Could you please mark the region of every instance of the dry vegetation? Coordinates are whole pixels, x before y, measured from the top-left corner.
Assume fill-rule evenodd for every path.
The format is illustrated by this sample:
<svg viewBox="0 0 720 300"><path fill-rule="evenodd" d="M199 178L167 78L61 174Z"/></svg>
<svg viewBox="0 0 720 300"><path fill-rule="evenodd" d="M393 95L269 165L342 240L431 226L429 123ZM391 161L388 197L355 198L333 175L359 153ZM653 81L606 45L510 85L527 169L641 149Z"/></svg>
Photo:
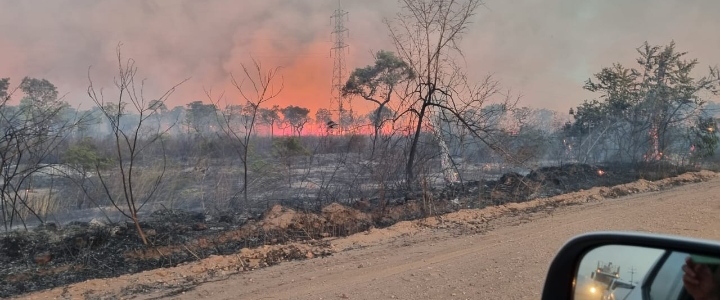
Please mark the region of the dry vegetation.
<svg viewBox="0 0 720 300"><path fill-rule="evenodd" d="M355 69L337 93L373 103L373 112L319 109L312 118L307 107L271 105L274 99L283 96L282 68L264 66L258 61L243 66L240 76L229 74L234 91L205 91L209 102L193 101L183 106L165 107L178 85L156 95L147 95L134 60L124 58L118 45L114 87L96 87L90 71L87 95L96 107L83 112L70 108L53 84L44 79L26 78L14 88L8 78L0 79L0 221L3 225L0 243L0 296L15 295L93 278L101 278L198 261L214 255L239 254L223 272L239 272L285 261L332 254L326 239L416 224L439 226L459 222L479 231L491 216L619 197L637 192L662 189L687 181L696 182L715 176L705 172L683 174L718 165L718 126L708 101L719 94L720 71L713 67L705 77L691 77L698 62L677 51L673 42L666 46L643 45L637 49L639 67L606 66L583 86L598 97L566 113L517 106L519 98L490 75L479 80L470 79L463 64L462 40L482 0L402 0L400 13L384 22L396 49L377 52L371 65ZM203 281L212 277L211 268L201 267Z"/></svg>
<svg viewBox="0 0 720 300"><path fill-rule="evenodd" d="M130 223L108 224L96 219L89 223L72 223L59 228L52 223L27 232L16 232L3 235L0 255L3 277L2 295L7 296L95 278L109 277L162 267L169 267L218 255L231 255L231 264L222 264L205 270L201 276L207 280L220 272L225 275L272 265L284 261L330 255L336 251L357 247L353 237L345 240L351 244L329 244L327 238L347 236L362 232L378 232L378 237L403 231L406 226L460 226L474 232L484 232L490 220L503 215L534 211L551 211L557 207L597 201L645 192L662 190L681 184L704 181L716 177L715 173L704 171L653 181L643 180L627 184L600 184L628 182L637 178L638 174L611 179L612 169L599 176L596 168L581 166L542 170L525 176L505 176L497 181L484 182L482 186L493 190L486 195L499 198L484 199L477 186L468 185L464 191L454 187L423 196L439 199L444 195L455 193L458 200L433 200L432 208L420 199L384 206L360 202L352 207L333 203L316 212L275 205L256 218L227 215L212 219L203 214L167 210L157 211L141 223L150 245L144 247ZM546 192L562 195L531 200L527 186L545 187ZM531 179L540 177L546 180L542 184ZM532 194L536 195L544 189L535 189ZM588 177L585 181L576 180L583 176ZM525 198L519 199L522 192Z"/></svg>
<svg viewBox="0 0 720 300"><path fill-rule="evenodd" d="M199 260L185 263L179 262L176 268L164 268L119 278L113 281L123 282L96 288L92 281L67 288L62 293L64 298L83 293L84 297L107 297L111 295L129 297L148 293L168 297L190 291L204 283L226 280L233 275L287 261L311 259L388 242L397 238L410 236L426 230L448 229L463 234L483 234L502 225L496 221L509 218L521 223L528 222L539 213L549 215L563 207L601 202L627 195L660 191L687 184L708 181L719 177L715 172L701 171L688 173L656 181L641 180L636 182L608 187L599 187L521 203L511 203L479 209L462 209L451 213L409 221L403 221L384 228L369 227L345 238L330 236L321 239L289 241L281 244L254 246L247 245L223 256L207 255L209 249L231 241L251 231L283 232L287 235L292 232L322 228L327 233L340 224L351 227L355 221L369 221L369 215L353 209L334 204L326 208L322 214L299 213L293 210L277 206L269 209L262 219L250 222L237 230L218 233L195 238L173 246L142 248L123 252L125 263L140 265L142 261L151 261L186 255L200 255ZM21 280L31 282L40 278L47 280L60 277L59 274L81 273L86 266L75 264L60 265L43 261L38 263L37 270L14 274L5 278L9 282L16 283ZM58 288L47 295L62 292Z"/></svg>

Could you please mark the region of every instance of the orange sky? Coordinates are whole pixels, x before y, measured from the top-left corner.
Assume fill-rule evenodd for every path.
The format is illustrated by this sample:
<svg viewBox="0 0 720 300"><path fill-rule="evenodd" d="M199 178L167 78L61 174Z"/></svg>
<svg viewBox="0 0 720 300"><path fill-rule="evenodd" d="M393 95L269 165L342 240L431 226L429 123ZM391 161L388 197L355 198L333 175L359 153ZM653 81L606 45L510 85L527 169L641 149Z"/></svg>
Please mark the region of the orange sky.
<svg viewBox="0 0 720 300"><path fill-rule="evenodd" d="M118 43L122 42L124 55L135 59L139 68L138 76L146 79L146 96L151 99L167 88L187 78L191 78L170 99L168 106L182 105L197 100L208 101L202 89L212 89L215 95L224 90L232 97L237 97L230 85L229 74L241 75L240 65L251 63L251 56L262 62L265 67L283 66L285 90L273 104L284 106L292 104L310 108L313 117L317 108L329 107L332 63L330 55L332 27L330 17L339 2L335 0L273 0L251 1L221 0L106 0L38 0L30 1L0 0L0 28L9 29L0 31L0 77L11 77L16 84L25 76L45 78L56 84L71 104L86 108L91 107L86 94L88 67L92 66L91 74L96 86L105 88L109 96L113 86L112 77L116 67L114 53ZM689 51L689 57L698 58L702 69L720 63L717 51L720 45L716 30L720 25L720 0L657 1L647 6L647 0L608 1L604 0L519 0L513 1L487 0L474 19L461 45L464 50L466 66L471 79L479 79L488 74L495 74L505 87L523 95L520 105L538 108L549 108L563 112L594 96L582 90L584 81L605 66L620 62L627 66L634 64L636 53L634 49L646 41L655 44L665 44L674 39L680 51ZM393 16L400 7L397 1L383 0L341 1L349 14L348 71L372 63L371 53L383 49L394 50L382 20ZM353 107L363 112L363 101L355 100Z"/></svg>
<svg viewBox="0 0 720 300"><path fill-rule="evenodd" d="M266 106L278 105L282 107L292 105L310 108L312 117L317 110L322 108L336 110L335 106L330 108L332 98L331 89L333 69L335 61L331 50L332 44L327 37L323 40L322 36L330 34L326 32L318 32L311 42L302 43L291 36L274 41L266 37L280 35L271 29L264 29L256 32L249 41L249 47L237 47L239 53L232 53L231 58L224 64L224 68L233 74L239 82L243 75L241 65L252 66L252 57L261 63L264 70L280 66L279 76L275 82L277 87L282 83L284 88L277 98L267 103ZM355 66L361 66L372 63L369 53L363 56L367 57L366 61L358 62L358 55L354 53L355 49L346 49L345 56L347 72L346 78ZM227 79L224 84L220 84L218 88L226 91L229 101L234 96L237 101L241 101L235 87ZM362 111L370 110L371 105L360 99L350 99L355 109ZM246 86L250 91L250 85Z"/></svg>

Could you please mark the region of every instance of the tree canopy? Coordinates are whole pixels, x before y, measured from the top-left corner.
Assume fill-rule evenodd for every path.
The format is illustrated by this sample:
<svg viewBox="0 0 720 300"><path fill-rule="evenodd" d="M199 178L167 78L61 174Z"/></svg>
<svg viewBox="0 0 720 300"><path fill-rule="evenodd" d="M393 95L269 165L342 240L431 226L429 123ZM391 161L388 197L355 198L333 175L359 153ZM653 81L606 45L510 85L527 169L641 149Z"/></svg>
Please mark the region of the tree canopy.
<svg viewBox="0 0 720 300"><path fill-rule="evenodd" d="M720 79L717 68L709 68L708 74L700 77L695 77L698 60L686 58L687 52L677 51L674 41L665 46L654 46L646 42L637 49L639 56L636 61L638 67L628 68L618 63L604 68L585 83L584 89L599 94L598 98L583 103L571 112L575 119L573 123L567 125L566 130L570 136L584 140L579 143L586 152L585 158L610 159L625 161L653 161L662 159L668 155L686 152L692 146L681 143L681 136L686 134L688 128L697 122L708 95L718 95L718 83Z"/></svg>

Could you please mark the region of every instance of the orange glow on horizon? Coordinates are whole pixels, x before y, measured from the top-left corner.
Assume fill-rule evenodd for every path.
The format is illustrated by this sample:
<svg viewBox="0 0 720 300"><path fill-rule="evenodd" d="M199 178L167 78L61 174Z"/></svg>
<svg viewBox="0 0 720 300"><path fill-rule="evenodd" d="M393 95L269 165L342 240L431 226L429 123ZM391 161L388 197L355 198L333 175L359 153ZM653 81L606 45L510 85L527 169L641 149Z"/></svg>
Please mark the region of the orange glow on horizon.
<svg viewBox="0 0 720 300"><path fill-rule="evenodd" d="M274 41L257 37L252 40L252 55L245 53L236 53L224 67L228 75L218 83L214 83L212 89L213 101L217 102L218 98L224 91L224 98L219 103L220 108L230 105L244 104L245 101L230 80L230 72L239 83L245 78L241 65L247 66L252 75L256 76L252 60L253 58L260 63L264 73L275 67L280 68L272 85L277 89L283 87L279 95L261 106L267 108L277 105L281 108L291 105L298 106L310 109L309 117L314 119L316 112L320 109L330 109L333 113L333 119L337 122L337 108L331 107L332 99L332 75L334 59L330 55L330 43L319 41L312 42L300 49L290 48L298 45L290 42L279 45ZM208 104L210 100L201 89L200 91L186 91L187 95L179 95L173 96L169 106L183 106L193 101L200 100ZM364 115L374 108L371 102L353 98L350 107L358 114ZM346 65L347 71L346 77L357 67L354 63L355 59L348 55ZM255 96L250 82L246 80L243 86L247 96ZM260 32L255 36L263 36ZM359 63L363 65L368 63Z"/></svg>
<svg viewBox="0 0 720 300"><path fill-rule="evenodd" d="M372 136L375 132L374 127L370 124L356 124L344 130L338 128L330 129L324 124L312 121L310 121L304 125L301 131L301 136L322 136L355 135ZM412 134L410 130L394 127L391 122L387 122L379 131L379 134L386 136L395 135L399 136ZM290 126L285 126L281 127L276 124L272 131L272 136L285 137L296 136L297 132ZM271 129L266 125L260 125L255 128L255 133L264 136L271 136Z"/></svg>

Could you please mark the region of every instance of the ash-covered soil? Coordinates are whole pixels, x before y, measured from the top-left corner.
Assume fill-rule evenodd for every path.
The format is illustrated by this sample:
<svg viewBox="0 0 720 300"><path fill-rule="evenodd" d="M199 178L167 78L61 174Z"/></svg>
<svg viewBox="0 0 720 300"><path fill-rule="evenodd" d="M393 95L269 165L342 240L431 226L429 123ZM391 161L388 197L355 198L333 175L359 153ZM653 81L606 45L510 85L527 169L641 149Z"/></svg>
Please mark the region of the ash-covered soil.
<svg viewBox="0 0 720 300"><path fill-rule="evenodd" d="M70 284L95 278L107 278L149 270L176 266L195 261L203 262L194 266L193 276L186 276L171 283L140 285L121 291L121 295L132 295L161 287L169 293L181 292L197 284L233 274L277 264L284 261L299 260L329 255L353 246L331 245L326 238L351 235L360 232L369 232L404 221L453 212L458 215L456 219L482 231L482 223L493 215L488 213L490 209L498 214L519 209L516 203L579 191L569 198L534 204L532 210L617 197L639 192L663 189L687 182L699 182L707 179L709 175L688 175L652 182L643 180L630 186L621 185L642 178L657 179L682 173L687 170L674 169L670 172L653 172L651 167L642 170L618 167L614 168L575 164L565 166L539 169L524 176L515 173L507 174L495 181L480 181L457 184L441 189L408 193L406 197L384 201L371 200L355 203L350 207L335 203L325 207L320 211L306 211L277 205L267 210L262 216L228 215L210 217L202 214L168 210L155 212L142 223L149 240L150 246L142 245L131 223L109 224L96 220L89 223L72 223L60 226L49 224L27 231L18 231L0 235L0 297L8 297ZM488 207L479 215L470 210L460 209ZM211 256L223 263L208 263L205 259ZM230 258L219 258L231 254Z"/></svg>

